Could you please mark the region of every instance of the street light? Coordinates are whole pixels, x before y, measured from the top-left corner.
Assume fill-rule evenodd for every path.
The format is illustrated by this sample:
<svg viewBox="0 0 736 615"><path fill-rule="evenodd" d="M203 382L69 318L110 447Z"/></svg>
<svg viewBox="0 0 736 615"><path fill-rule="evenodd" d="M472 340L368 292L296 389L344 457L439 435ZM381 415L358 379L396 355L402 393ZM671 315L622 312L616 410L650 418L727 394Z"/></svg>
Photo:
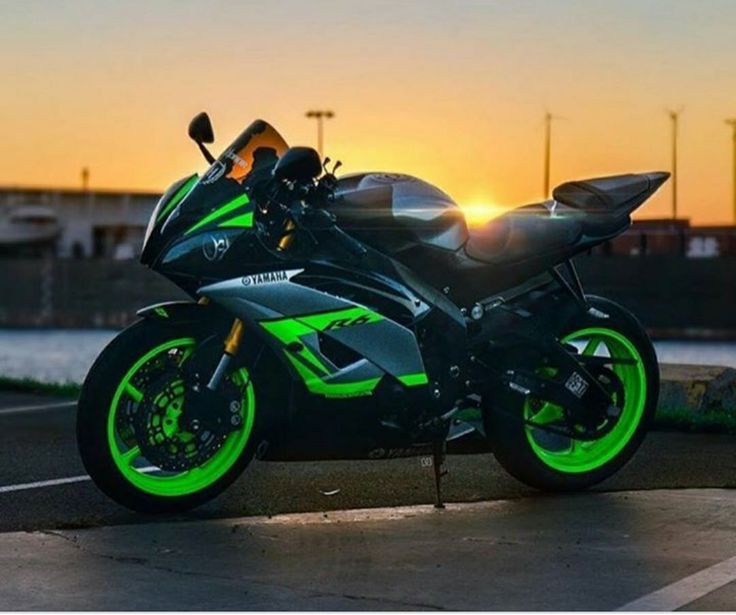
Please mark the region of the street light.
<svg viewBox="0 0 736 615"><path fill-rule="evenodd" d="M670 110L668 113L671 120L672 130L672 219L676 221L678 210L678 169L677 165L678 161L678 144L679 118L681 110L676 111Z"/></svg>
<svg viewBox="0 0 736 615"><path fill-rule="evenodd" d="M558 119L565 119L558 116L553 116L550 112L546 112L544 117L545 131L544 164L544 198L550 198L550 191L551 147L551 135L552 121Z"/></svg>
<svg viewBox="0 0 736 615"><path fill-rule="evenodd" d="M318 145L317 149L321 159L323 155L323 125L324 119L330 119L334 117L334 112L330 110L308 110L305 115L308 118L317 120L317 137Z"/></svg>
<svg viewBox="0 0 736 615"><path fill-rule="evenodd" d="M727 119L725 123L732 127L733 135L733 162L732 160L733 168L733 208L734 224L736 224L736 118L734 119Z"/></svg>

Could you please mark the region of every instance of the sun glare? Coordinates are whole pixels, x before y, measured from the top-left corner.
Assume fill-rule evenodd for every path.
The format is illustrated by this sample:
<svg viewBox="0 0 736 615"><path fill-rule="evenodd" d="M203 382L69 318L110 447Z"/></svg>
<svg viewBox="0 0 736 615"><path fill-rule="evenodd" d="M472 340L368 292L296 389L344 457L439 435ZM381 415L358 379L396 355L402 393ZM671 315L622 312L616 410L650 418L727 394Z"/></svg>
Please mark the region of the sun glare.
<svg viewBox="0 0 736 615"><path fill-rule="evenodd" d="M468 225L475 227L483 225L492 219L497 217L508 211L510 208L499 205L486 202L474 202L466 204L460 206L464 214Z"/></svg>

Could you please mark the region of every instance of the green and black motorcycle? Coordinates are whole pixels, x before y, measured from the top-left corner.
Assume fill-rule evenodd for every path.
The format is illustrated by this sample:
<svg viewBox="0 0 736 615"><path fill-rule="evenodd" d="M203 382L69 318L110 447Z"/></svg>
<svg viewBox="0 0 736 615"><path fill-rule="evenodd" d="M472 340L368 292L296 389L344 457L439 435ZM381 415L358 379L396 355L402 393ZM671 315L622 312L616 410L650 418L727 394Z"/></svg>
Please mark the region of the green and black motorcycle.
<svg viewBox="0 0 736 615"><path fill-rule="evenodd" d="M205 145L214 140L210 119L203 112L193 119L188 131L210 164L205 174L186 177L168 188L152 213L141 257L142 263L177 284L192 300L161 303L139 311L140 320L120 333L104 350L88 373L79 403L77 434L83 464L99 488L122 505L143 512L175 512L197 506L221 493L252 460L377 459L417 455L433 455L439 506L441 466L447 451L491 451L512 475L535 488L578 491L609 477L631 458L643 439L657 404L659 380L655 351L636 317L610 300L585 294L571 258L621 233L631 224L630 215L666 181L668 173L633 174L566 183L556 188L552 200L511 211L476 230L467 228L462 212L444 192L414 177L389 173L363 173L338 177L312 148L288 146L276 130L264 121L254 121L216 160Z"/></svg>

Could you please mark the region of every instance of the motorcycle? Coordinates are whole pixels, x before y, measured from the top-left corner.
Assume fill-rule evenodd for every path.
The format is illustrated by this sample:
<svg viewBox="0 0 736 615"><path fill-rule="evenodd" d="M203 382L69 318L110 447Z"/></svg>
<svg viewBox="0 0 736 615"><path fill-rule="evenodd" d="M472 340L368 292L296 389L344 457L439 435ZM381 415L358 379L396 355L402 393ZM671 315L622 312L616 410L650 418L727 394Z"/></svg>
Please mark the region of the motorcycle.
<svg viewBox="0 0 736 615"><path fill-rule="evenodd" d="M138 311L140 319L114 338L90 368L79 399L77 429L79 452L89 474L102 491L125 507L148 513L170 513L198 506L224 491L253 460L380 459L418 455L433 459L437 506L442 506L440 487L446 453L491 451L508 473L534 488L556 491L582 490L612 475L630 459L643 440L657 405L659 375L655 351L643 327L628 310L605 298L585 294L572 258L622 233L631 223L630 215L668 179L669 173L632 174L564 183L555 189L551 200L510 211L476 229L467 227L461 209L443 191L414 177L392 173L359 173L340 177L311 147L290 147L270 124L256 120L216 159L206 147L215 140L209 117L204 112L193 118L188 131L210 165L204 174L181 178L164 193L150 217L140 261L184 290L191 300L160 303Z"/></svg>

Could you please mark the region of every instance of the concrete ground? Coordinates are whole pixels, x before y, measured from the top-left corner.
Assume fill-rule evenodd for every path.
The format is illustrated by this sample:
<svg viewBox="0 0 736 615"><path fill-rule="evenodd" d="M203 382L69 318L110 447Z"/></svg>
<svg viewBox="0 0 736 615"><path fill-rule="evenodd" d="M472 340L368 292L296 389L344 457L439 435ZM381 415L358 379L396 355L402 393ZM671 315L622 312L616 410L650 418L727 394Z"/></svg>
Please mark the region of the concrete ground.
<svg viewBox="0 0 736 615"><path fill-rule="evenodd" d="M453 505L444 511L421 507L189 522L121 526L91 529L0 534L0 609L149 610L447 610L615 610L667 610L680 608L731 609L736 605L736 538L733 514L736 492L717 490L675 491L668 490L506 500L485 503Z"/></svg>
<svg viewBox="0 0 736 615"><path fill-rule="evenodd" d="M516 483L487 455L449 457L446 493L448 501L475 502L436 512L430 507L375 509L368 513L336 512L258 518L253 515L426 504L433 500L431 473L414 459L373 462L256 463L221 497L188 515L156 520L127 512L104 497L85 476L74 444L74 406L53 399L0 393L0 533L0 610L9 609L502 609L612 609L632 603L638 608L736 609L736 530L733 519L736 492L698 487L732 487L736 482L736 437L652 432L633 461L594 493L571 496L545 496Z"/></svg>

